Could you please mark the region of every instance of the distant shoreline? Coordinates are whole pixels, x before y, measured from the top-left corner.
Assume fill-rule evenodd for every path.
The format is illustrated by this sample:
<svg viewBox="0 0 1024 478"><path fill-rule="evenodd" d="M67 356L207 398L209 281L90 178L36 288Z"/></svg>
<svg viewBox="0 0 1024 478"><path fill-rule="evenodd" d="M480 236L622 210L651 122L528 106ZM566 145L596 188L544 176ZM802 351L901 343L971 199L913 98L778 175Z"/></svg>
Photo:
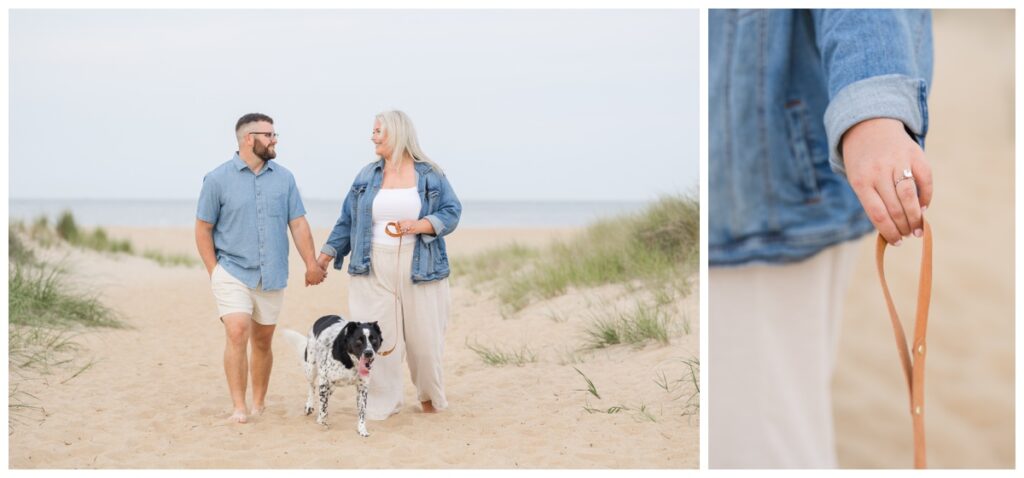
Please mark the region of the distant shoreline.
<svg viewBox="0 0 1024 478"><path fill-rule="evenodd" d="M52 222L65 210L71 210L77 223L86 227L190 227L194 224L195 200L119 199L21 199L11 198L9 202L9 220L33 221L44 215ZM475 228L538 228L581 227L601 219L637 212L652 203L653 199L649 201L516 201L464 200L460 227ZM314 228L332 227L336 220L341 204L340 200L304 199L308 220Z"/></svg>

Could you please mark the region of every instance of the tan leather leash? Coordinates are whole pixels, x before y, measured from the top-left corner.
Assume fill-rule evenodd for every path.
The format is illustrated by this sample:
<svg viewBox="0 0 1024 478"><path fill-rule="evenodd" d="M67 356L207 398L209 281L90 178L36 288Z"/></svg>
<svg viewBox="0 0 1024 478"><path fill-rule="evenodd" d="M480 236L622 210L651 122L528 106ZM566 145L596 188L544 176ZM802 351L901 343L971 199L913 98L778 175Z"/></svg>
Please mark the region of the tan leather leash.
<svg viewBox="0 0 1024 478"><path fill-rule="evenodd" d="M908 345L902 325L891 297L884 273L884 252L888 242L879 234L876 245L876 263L880 280L894 331L899 355L908 385L910 400L910 411L913 425L914 465L918 469L926 468L926 455L924 421L924 373L926 350L926 332L932 284L932 234L928 222L923 222L923 246L914 332L912 350ZM913 360L910 356L913 349Z"/></svg>
<svg viewBox="0 0 1024 478"><path fill-rule="evenodd" d="M395 324L396 340L392 348L384 352L380 352L380 356L387 356L391 354L397 346L397 334L402 332L398 330L399 318L400 313L404 318L404 305L399 299L399 292L401 285L401 274L400 263L402 240L403 235L400 230L397 222L388 222L385 227L385 233L391 237L395 237L399 238L398 257L396 261L396 276L395 289L393 292L395 299L395 312L396 310ZM390 229L393 228L394 232Z"/></svg>

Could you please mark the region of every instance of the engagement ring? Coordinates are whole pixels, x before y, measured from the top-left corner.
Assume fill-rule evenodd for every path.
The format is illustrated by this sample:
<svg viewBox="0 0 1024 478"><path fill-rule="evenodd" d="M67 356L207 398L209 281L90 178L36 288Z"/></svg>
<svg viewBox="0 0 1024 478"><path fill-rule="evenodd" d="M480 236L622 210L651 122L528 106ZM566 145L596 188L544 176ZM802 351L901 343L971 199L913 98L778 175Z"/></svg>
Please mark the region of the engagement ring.
<svg viewBox="0 0 1024 478"><path fill-rule="evenodd" d="M904 169L902 173L902 177L898 178L895 182L895 185L897 185L902 181L909 179L913 179L912 171L909 169Z"/></svg>

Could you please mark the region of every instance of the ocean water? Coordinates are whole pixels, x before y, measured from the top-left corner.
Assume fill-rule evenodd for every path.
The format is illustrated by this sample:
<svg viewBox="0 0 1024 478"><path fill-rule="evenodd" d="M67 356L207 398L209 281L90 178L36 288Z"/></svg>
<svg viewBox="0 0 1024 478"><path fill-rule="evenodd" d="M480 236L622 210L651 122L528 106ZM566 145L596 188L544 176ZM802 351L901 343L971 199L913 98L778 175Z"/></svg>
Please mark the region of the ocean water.
<svg viewBox="0 0 1024 478"><path fill-rule="evenodd" d="M122 200L100 199L13 199L9 199L9 219L30 222L41 216L47 216L52 223L63 211L70 210L78 224L89 227L100 226L159 227L192 227L195 222L196 200ZM650 202L638 201L463 201L463 212L459 227L485 228L504 227L575 227L584 226L597 220L633 213L644 209ZM341 200L304 200L308 220L313 228L327 228L334 225L340 211Z"/></svg>

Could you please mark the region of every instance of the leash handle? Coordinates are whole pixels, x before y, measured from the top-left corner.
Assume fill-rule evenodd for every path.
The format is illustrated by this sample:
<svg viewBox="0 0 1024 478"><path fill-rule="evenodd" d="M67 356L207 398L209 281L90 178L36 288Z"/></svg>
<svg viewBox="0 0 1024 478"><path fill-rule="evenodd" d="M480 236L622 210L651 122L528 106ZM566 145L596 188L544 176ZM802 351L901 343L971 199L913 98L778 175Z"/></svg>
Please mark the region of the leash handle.
<svg viewBox="0 0 1024 478"><path fill-rule="evenodd" d="M400 238L404 235L401 232L398 222L388 222L385 227L385 232L388 236L393 237ZM393 227L394 232L391 231Z"/></svg>
<svg viewBox="0 0 1024 478"><path fill-rule="evenodd" d="M397 346L397 339L399 318L399 314L404 314L404 306L399 300L398 292L401 286L400 263L402 240L403 235L397 222L388 222L385 227L385 233L389 236L399 238L398 257L396 261L396 284L394 293L395 301L395 312L396 310L395 327L396 339L394 345L388 350L380 353L381 356L387 356L391 354Z"/></svg>
<svg viewBox="0 0 1024 478"><path fill-rule="evenodd" d="M914 458L914 467L921 469L926 468L926 455L924 421L924 374L926 351L926 335L932 284L932 232L929 224L923 220L923 245L913 342L909 345L890 293L884 273L884 252L888 242L879 234L876 244L876 264L879 278L895 335L897 349L907 382L910 401L910 410L913 426Z"/></svg>

